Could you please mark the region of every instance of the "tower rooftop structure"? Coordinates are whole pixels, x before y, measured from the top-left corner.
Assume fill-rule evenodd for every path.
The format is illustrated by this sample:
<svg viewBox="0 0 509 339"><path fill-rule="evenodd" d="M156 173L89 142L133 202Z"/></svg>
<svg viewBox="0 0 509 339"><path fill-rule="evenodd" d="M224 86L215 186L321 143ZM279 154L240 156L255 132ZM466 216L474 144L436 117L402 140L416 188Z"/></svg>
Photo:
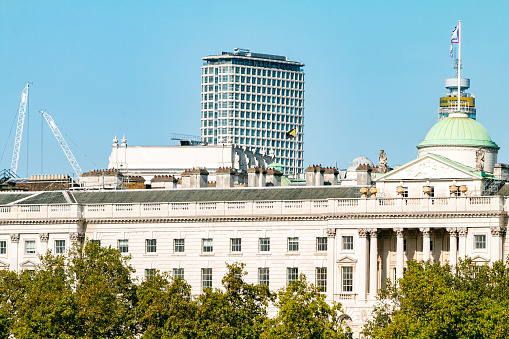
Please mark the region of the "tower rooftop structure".
<svg viewBox="0 0 509 339"><path fill-rule="evenodd" d="M440 98L438 113L438 119L441 120L448 117L450 113L457 112L458 110L457 100L458 96L458 79L457 78L449 78L445 79L445 87L449 92ZM475 120L476 118L475 96L473 94L466 92L470 87L470 79L466 78L460 78L460 111L467 114L467 117ZM456 76L458 71L458 61L456 58L453 67L456 71Z"/></svg>

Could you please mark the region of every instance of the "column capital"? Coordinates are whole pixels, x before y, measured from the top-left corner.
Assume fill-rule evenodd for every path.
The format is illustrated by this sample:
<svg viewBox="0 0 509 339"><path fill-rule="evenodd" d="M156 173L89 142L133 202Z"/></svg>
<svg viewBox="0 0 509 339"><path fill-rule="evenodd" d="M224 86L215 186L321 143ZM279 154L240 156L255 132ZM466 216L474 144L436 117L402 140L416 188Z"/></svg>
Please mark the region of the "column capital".
<svg viewBox="0 0 509 339"><path fill-rule="evenodd" d="M468 232L468 229L465 227L462 227L458 228L458 233L460 237L466 237Z"/></svg>
<svg viewBox="0 0 509 339"><path fill-rule="evenodd" d="M49 233L39 233L40 241L43 242L48 242L49 238Z"/></svg>
<svg viewBox="0 0 509 339"><path fill-rule="evenodd" d="M494 236L498 237L503 236L506 230L504 226L493 226L490 228L492 235L493 236Z"/></svg>
<svg viewBox="0 0 509 339"><path fill-rule="evenodd" d="M395 231L393 232L396 232L398 238L403 238L403 228L396 227L392 229Z"/></svg>
<svg viewBox="0 0 509 339"><path fill-rule="evenodd" d="M358 229L359 237L364 238L366 238L368 231L367 229Z"/></svg>
<svg viewBox="0 0 509 339"><path fill-rule="evenodd" d="M371 238L377 238L378 234L378 230L377 228L374 228L366 230L369 232Z"/></svg>
<svg viewBox="0 0 509 339"><path fill-rule="evenodd" d="M423 237L425 237L429 238L430 236L430 228L420 228L421 234L422 232Z"/></svg>
<svg viewBox="0 0 509 339"><path fill-rule="evenodd" d="M457 228L454 228L450 227L452 228L446 228L447 232L449 232L450 236L455 237L456 237L458 232Z"/></svg>
<svg viewBox="0 0 509 339"><path fill-rule="evenodd" d="M20 234L18 233L12 233L10 234L11 242L14 243L19 243L20 238Z"/></svg>
<svg viewBox="0 0 509 339"><path fill-rule="evenodd" d="M80 241L80 242L82 241L84 237L84 233L72 232L70 234L70 240L73 242Z"/></svg>
<svg viewBox="0 0 509 339"><path fill-rule="evenodd" d="M327 237L330 238L335 238L336 234L336 229L334 228L327 228L326 231Z"/></svg>

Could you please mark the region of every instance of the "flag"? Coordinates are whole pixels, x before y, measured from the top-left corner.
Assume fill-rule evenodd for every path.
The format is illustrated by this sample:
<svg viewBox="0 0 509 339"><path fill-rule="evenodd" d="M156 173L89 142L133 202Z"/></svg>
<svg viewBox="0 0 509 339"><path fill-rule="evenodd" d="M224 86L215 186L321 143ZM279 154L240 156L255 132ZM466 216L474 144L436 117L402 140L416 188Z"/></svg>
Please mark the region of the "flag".
<svg viewBox="0 0 509 339"><path fill-rule="evenodd" d="M450 57L453 58L453 46L451 43L450 52Z"/></svg>
<svg viewBox="0 0 509 339"><path fill-rule="evenodd" d="M295 128L286 133L286 136L290 138L295 138L296 136L296 130Z"/></svg>
<svg viewBox="0 0 509 339"><path fill-rule="evenodd" d="M452 33L451 38L451 43L459 43L459 31L457 27L455 27Z"/></svg>

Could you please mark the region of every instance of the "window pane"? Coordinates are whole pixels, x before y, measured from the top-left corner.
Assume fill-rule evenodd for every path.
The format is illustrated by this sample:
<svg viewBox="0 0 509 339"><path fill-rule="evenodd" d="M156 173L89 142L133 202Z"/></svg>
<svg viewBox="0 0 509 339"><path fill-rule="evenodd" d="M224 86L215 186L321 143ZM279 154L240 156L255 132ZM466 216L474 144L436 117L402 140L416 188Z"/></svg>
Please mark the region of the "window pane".
<svg viewBox="0 0 509 339"><path fill-rule="evenodd" d="M298 237L289 237L288 240L288 251L298 251L299 249Z"/></svg>
<svg viewBox="0 0 509 339"><path fill-rule="evenodd" d="M184 279L184 268L174 268L173 271L173 278L175 279L179 278Z"/></svg>
<svg viewBox="0 0 509 339"><path fill-rule="evenodd" d="M209 239L202 239L202 252L204 253L213 252L213 243L212 239L208 238Z"/></svg>
<svg viewBox="0 0 509 339"><path fill-rule="evenodd" d="M65 252L65 240L56 240L55 243L55 253L58 254L64 254Z"/></svg>
<svg viewBox="0 0 509 339"><path fill-rule="evenodd" d="M486 235L476 235L474 236L475 244L475 249L485 249L486 247Z"/></svg>
<svg viewBox="0 0 509 339"><path fill-rule="evenodd" d="M316 250L319 251L327 251L327 237L317 237L317 245Z"/></svg>
<svg viewBox="0 0 509 339"><path fill-rule="evenodd" d="M153 279L155 275L156 270L154 269L145 269L145 278L148 280Z"/></svg>
<svg viewBox="0 0 509 339"><path fill-rule="evenodd" d="M121 253L125 253L129 252L128 240L126 239L121 239L123 240L118 240L118 248Z"/></svg>
<svg viewBox="0 0 509 339"><path fill-rule="evenodd" d="M241 238L232 238L230 239L231 247L231 252L241 252Z"/></svg>
<svg viewBox="0 0 509 339"><path fill-rule="evenodd" d="M270 238L260 238L259 241L259 248L260 252L266 252L270 251Z"/></svg>
<svg viewBox="0 0 509 339"><path fill-rule="evenodd" d="M34 254L36 253L35 248L35 241L26 241L25 244L25 253L28 254Z"/></svg>
<svg viewBox="0 0 509 339"><path fill-rule="evenodd" d="M182 253L185 252L185 240L183 239L174 239L174 252L178 253Z"/></svg>
<svg viewBox="0 0 509 339"><path fill-rule="evenodd" d="M342 246L343 250L353 250L353 236L343 236L342 239Z"/></svg>
<svg viewBox="0 0 509 339"><path fill-rule="evenodd" d="M352 292L353 290L353 267L342 267L342 291L345 292Z"/></svg>
<svg viewBox="0 0 509 339"><path fill-rule="evenodd" d="M294 268L287 268L287 284L290 284L294 282L298 277L298 268L292 267Z"/></svg>
<svg viewBox="0 0 509 339"><path fill-rule="evenodd" d="M317 267L316 270L316 287L322 292L326 292L327 290L327 268L325 267Z"/></svg>
<svg viewBox="0 0 509 339"><path fill-rule="evenodd" d="M149 253L155 253L157 249L156 243L156 239L146 239L146 252Z"/></svg>
<svg viewBox="0 0 509 339"><path fill-rule="evenodd" d="M212 288L212 268L202 268L202 289L208 288Z"/></svg>
<svg viewBox="0 0 509 339"><path fill-rule="evenodd" d="M8 242L4 241L0 241L0 254L6 254L6 243Z"/></svg>
<svg viewBox="0 0 509 339"><path fill-rule="evenodd" d="M259 268L258 270L258 274L259 284L269 286L269 268Z"/></svg>

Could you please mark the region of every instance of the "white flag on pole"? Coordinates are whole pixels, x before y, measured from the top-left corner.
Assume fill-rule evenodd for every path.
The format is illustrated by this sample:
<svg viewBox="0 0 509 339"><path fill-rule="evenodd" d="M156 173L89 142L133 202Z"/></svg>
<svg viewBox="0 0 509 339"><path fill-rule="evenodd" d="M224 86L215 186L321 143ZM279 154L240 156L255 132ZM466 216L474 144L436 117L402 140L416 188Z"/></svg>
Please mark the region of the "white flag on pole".
<svg viewBox="0 0 509 339"><path fill-rule="evenodd" d="M451 43L459 43L459 31L457 27L455 27L452 33L451 38Z"/></svg>

